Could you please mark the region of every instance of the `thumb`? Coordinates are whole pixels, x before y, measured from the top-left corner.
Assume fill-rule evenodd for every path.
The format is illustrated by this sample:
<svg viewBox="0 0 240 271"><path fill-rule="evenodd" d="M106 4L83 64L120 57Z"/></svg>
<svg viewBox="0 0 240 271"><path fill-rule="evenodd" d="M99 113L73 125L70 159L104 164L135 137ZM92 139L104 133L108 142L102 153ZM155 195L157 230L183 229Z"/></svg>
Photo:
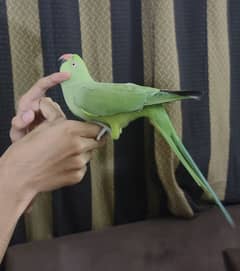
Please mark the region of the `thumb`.
<svg viewBox="0 0 240 271"><path fill-rule="evenodd" d="M65 119L65 115L58 104L52 101L53 100L47 97L42 97L40 101L40 109L41 113L46 120L50 122L54 121L58 119Z"/></svg>

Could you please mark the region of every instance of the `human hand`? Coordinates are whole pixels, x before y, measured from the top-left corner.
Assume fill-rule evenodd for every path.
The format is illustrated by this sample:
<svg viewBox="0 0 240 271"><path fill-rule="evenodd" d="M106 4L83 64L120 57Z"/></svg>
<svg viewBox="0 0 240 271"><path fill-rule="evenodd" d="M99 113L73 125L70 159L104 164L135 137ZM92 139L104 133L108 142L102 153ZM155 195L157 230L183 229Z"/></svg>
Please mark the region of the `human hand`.
<svg viewBox="0 0 240 271"><path fill-rule="evenodd" d="M98 143L95 139L100 130L98 126L77 121L65 120L47 98L43 98L40 102L40 109L43 115L46 120L31 132L15 143L7 150L0 160L0 167L1 181L5 180L8 185L8 192L12 191L15 198L27 203L26 207L39 192L50 191L61 187L75 184L80 182L86 173L86 165L90 160L92 151L104 144L104 139Z"/></svg>
<svg viewBox="0 0 240 271"><path fill-rule="evenodd" d="M21 98L19 102L17 111L16 115L12 120L12 126L10 131L10 135L12 142L17 141L25 135L32 129L41 123L44 119L39 109L39 103L41 98L45 96L46 91L50 88L70 78L70 74L68 73L58 72L42 78L35 83ZM57 104L55 104L57 109Z"/></svg>

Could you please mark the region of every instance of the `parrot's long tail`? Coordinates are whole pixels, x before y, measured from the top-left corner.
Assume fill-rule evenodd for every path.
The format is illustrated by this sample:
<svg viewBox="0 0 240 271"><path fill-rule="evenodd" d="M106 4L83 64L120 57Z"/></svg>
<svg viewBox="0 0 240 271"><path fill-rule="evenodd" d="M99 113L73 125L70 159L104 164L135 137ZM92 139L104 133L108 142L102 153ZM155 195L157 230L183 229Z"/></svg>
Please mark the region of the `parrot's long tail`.
<svg viewBox="0 0 240 271"><path fill-rule="evenodd" d="M198 100L201 99L204 93L199 91L195 91L181 90L170 90L164 89L160 91L166 93L170 94L174 94L182 97L186 97Z"/></svg>
<svg viewBox="0 0 240 271"><path fill-rule="evenodd" d="M154 126L163 136L177 156L182 163L199 186L214 200L216 204L220 209L228 222L231 226L235 225L233 220L231 216L221 202L216 194L211 187L208 182L199 169L182 143L175 130L173 126L165 109L161 106L149 107L147 111L147 115Z"/></svg>
<svg viewBox="0 0 240 271"><path fill-rule="evenodd" d="M145 106L168 103L182 100L191 99L200 100L203 94L204 93L197 91L185 91L161 90L160 92L148 97L145 103Z"/></svg>

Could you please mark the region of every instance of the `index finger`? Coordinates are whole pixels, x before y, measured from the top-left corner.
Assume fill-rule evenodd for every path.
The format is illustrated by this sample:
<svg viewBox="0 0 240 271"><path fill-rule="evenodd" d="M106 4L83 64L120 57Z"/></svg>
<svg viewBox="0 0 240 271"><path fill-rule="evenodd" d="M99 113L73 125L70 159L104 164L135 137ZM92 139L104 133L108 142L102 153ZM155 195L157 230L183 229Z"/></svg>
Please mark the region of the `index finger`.
<svg viewBox="0 0 240 271"><path fill-rule="evenodd" d="M22 112L27 110L32 109L31 106L33 101L43 97L48 89L55 86L60 83L70 78L70 74L66 72L58 72L42 78L37 81L30 89L26 94L24 94L20 100L19 105L19 111L23 111Z"/></svg>

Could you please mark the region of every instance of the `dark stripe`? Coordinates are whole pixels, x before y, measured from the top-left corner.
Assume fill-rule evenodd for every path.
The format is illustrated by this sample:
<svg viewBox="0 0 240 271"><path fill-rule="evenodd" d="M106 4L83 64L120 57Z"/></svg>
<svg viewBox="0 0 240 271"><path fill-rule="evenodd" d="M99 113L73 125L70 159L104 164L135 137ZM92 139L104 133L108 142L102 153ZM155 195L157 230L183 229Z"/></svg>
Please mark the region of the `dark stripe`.
<svg viewBox="0 0 240 271"><path fill-rule="evenodd" d="M12 74L11 65L10 46L9 41L8 27L7 23L6 6L5 1L0 1L0 51L1 55L0 60L0 156L8 148L11 143L9 136L9 132L11 127L11 120L15 113L14 107L13 86ZM12 244L20 243L26 240L25 232L23 220L21 219L19 222L12 240Z"/></svg>
<svg viewBox="0 0 240 271"><path fill-rule="evenodd" d="M124 130L119 140L115 142L114 149L115 175L114 179L115 185L115 224L120 224L145 218L147 205L146 198L146 191L144 161L144 127L143 120L137 120ZM143 84L143 59L141 19L141 8L140 1L123 1L111 0L111 7L112 35L112 50L113 72L113 78L114 82L131 82Z"/></svg>
<svg viewBox="0 0 240 271"><path fill-rule="evenodd" d="M150 212L153 211L153 213L150 213L149 218L162 216L168 214L167 197L167 195L162 185L162 183L158 175L157 171L157 167L155 155L154 129L152 125L149 124L149 126L147 132L145 132L145 148L147 157L145 158L146 172L148 185L149 185L151 189L154 189L155 198L157 196L158 199L157 202L153 202L154 206L153 210L149 210ZM148 201L151 201L150 197ZM158 204L159 202L159 205L155 205ZM151 198L151 193L150 196Z"/></svg>
<svg viewBox="0 0 240 271"><path fill-rule="evenodd" d="M45 75L58 71L59 65L57 61L58 57L65 53L76 53L81 55L81 42L78 0L57 0L52 1L39 1L39 6L41 33ZM57 236L91 229L91 193L90 170L81 183L72 187L61 189L53 193L53 210L54 234ZM69 111L64 101L60 87L56 87L48 92L49 96L59 103L69 119L76 119Z"/></svg>
<svg viewBox="0 0 240 271"><path fill-rule="evenodd" d="M206 19L207 15L206 8L206 0L193 1L189 0L174 0L176 34L179 63L181 89L194 90L204 92L205 94L200 101L183 101L182 104L183 128L183 142L201 170L206 178L208 174L208 167L210 156L210 123L209 108L208 85L208 69L207 46L207 32ZM180 165L177 170L176 174L181 186L183 187L186 193L189 193L192 198L199 198L202 192L190 176L182 165Z"/></svg>
<svg viewBox="0 0 240 271"><path fill-rule="evenodd" d="M229 32L230 54L230 71L231 85L230 108L230 145L229 160L228 177L227 188L225 197L227 202L240 202L240 123L239 119L240 115L240 18L239 14L240 8L240 1L236 1L230 0L228 3L228 14Z"/></svg>
<svg viewBox="0 0 240 271"><path fill-rule="evenodd" d="M4 0L0 0L0 55L1 53L0 60L0 156L4 153L11 143L9 136L9 132L11 125L11 120L15 113L14 107L13 86L12 77L11 62L10 49L8 29L6 9L6 4ZM11 245L19 243L22 243L26 241L24 222L23 218L21 218L18 223L11 241ZM4 267L0 267L0 269Z"/></svg>
<svg viewBox="0 0 240 271"><path fill-rule="evenodd" d="M0 60L0 115L0 154L1 156L11 143L9 136L9 131L11 127L11 120L15 113L14 110L14 105L13 88L12 77L11 64L10 49L8 31L7 19L5 1L0 1L0 51L1 55Z"/></svg>

